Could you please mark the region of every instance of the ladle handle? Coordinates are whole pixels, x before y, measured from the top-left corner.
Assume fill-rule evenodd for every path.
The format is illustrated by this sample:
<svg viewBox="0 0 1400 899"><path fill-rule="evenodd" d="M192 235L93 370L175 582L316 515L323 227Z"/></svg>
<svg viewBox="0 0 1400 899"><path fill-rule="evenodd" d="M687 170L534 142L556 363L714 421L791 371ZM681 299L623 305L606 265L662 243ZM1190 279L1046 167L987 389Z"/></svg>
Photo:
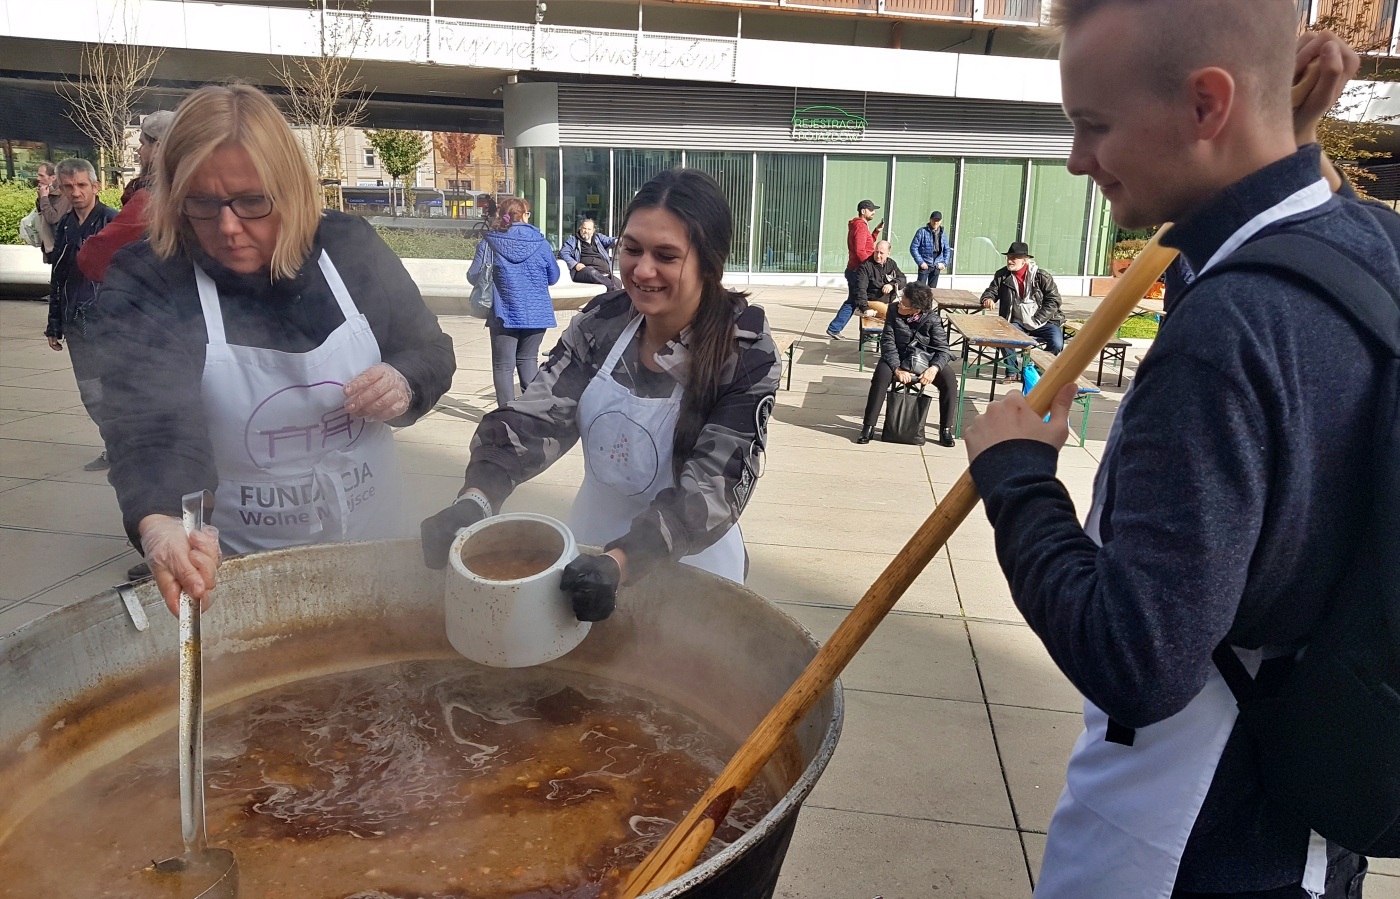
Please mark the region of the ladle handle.
<svg viewBox="0 0 1400 899"><path fill-rule="evenodd" d="M180 676L179 718L178 731L180 752L179 761L180 801L182 837L187 858L204 851L206 844L204 803L201 623L201 604L182 590L179 605ZM202 529L207 491L199 491L182 497L182 519L187 535Z"/></svg>
<svg viewBox="0 0 1400 899"><path fill-rule="evenodd" d="M964 518L975 508L979 498L969 472L964 472L921 526L887 566L785 694L732 757L727 766L687 815L631 874L622 891L622 899L634 899L684 874L694 865L718 823L823 694ZM1048 412L1052 400L1062 387L1075 381L1100 353L1177 254L1159 242L1171 226L1165 223L1139 255L1025 399L1040 416Z"/></svg>

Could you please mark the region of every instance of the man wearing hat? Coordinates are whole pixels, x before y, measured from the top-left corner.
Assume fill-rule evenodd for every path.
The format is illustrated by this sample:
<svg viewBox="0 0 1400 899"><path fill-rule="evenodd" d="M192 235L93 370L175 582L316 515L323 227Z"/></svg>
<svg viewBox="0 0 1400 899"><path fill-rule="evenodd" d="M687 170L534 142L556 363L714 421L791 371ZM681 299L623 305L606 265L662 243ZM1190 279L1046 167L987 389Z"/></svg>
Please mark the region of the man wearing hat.
<svg viewBox="0 0 1400 899"><path fill-rule="evenodd" d="M142 238L146 230L145 210L150 197L150 185L159 143L164 136L174 118L173 112L162 110L147 115L142 119L137 153L141 169L139 177L128 183L123 193L121 209L115 218L99 233L94 235L85 242L77 258L78 267L87 278L94 282L101 282L114 254L123 247Z"/></svg>
<svg viewBox="0 0 1400 899"><path fill-rule="evenodd" d="M996 308L999 315L1018 329L1044 343L1051 353L1059 355L1064 345L1060 294L1052 276L1036 265L1026 243L1014 240L1006 252L1006 266L999 270L981 296L983 307L989 309ZM1006 352L1008 369L1014 373L1017 369L1012 352Z"/></svg>
<svg viewBox="0 0 1400 899"><path fill-rule="evenodd" d="M932 211L927 225L917 230L909 248L910 253L918 268L917 282L936 289L940 274L945 270L950 261L952 248L949 244L942 223L942 212Z"/></svg>
<svg viewBox="0 0 1400 899"><path fill-rule="evenodd" d="M875 245L884 227L883 221L871 231L868 224L874 217L874 213L880 208L871 199L860 200L857 209L857 216L848 221L848 263L844 274L848 285L848 296L827 329L827 336L832 339L842 339L841 332L857 309L863 309L864 305L859 297L858 273L862 265L874 255ZM873 317L875 312L869 309L868 316Z"/></svg>

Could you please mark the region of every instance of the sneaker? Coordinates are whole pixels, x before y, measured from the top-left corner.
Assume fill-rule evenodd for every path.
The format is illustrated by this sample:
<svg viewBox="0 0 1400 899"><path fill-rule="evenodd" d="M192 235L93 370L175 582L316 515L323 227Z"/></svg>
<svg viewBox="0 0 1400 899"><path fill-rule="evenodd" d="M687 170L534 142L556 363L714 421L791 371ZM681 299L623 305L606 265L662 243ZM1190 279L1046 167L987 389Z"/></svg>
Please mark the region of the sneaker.
<svg viewBox="0 0 1400 899"><path fill-rule="evenodd" d="M826 334L827 337L833 340L839 340L848 339L841 334L837 332L827 331Z"/></svg>
<svg viewBox="0 0 1400 899"><path fill-rule="evenodd" d="M93 472L107 470L109 467L109 461L105 449L97 458L83 466L83 471Z"/></svg>
<svg viewBox="0 0 1400 899"><path fill-rule="evenodd" d="M153 576L148 563L143 561L128 569L126 573L129 582L135 582L147 579Z"/></svg>

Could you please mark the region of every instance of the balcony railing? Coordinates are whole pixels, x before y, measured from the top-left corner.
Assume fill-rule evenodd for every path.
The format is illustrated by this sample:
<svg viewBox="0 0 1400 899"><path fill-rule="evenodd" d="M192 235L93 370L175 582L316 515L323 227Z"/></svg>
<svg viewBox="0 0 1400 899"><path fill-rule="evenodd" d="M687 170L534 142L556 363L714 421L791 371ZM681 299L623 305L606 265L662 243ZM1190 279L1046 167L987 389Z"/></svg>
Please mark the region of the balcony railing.
<svg viewBox="0 0 1400 899"><path fill-rule="evenodd" d="M919 18L966 21L1013 22L1039 26L1042 18L1042 9L1050 0L681 0L685 2L725 3L729 5L821 10L845 13L875 15L902 18Z"/></svg>
<svg viewBox="0 0 1400 899"><path fill-rule="evenodd" d="M1301 23L1305 26L1325 26L1335 31L1358 49L1365 53L1394 56L1400 55L1400 32L1397 28L1397 0L1297 0Z"/></svg>

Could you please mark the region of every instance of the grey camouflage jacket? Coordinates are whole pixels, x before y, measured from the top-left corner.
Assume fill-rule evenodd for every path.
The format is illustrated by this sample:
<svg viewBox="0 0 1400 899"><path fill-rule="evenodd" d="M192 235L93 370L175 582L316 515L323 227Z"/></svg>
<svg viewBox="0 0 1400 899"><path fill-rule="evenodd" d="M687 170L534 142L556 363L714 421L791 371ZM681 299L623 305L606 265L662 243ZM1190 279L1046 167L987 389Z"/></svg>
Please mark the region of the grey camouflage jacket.
<svg viewBox="0 0 1400 899"><path fill-rule="evenodd" d="M662 490L646 510L635 518L629 532L607 546L626 552L631 576L640 575L660 561L694 555L715 543L738 519L755 486L766 441L767 422L774 404L781 364L762 309L751 304L735 315L735 352L725 366L718 400L708 414L694 448L683 460L679 485ZM625 291L595 298L574 318L523 396L484 417L471 444L471 458L466 471L466 486L481 489L498 510L515 487L547 469L578 441L577 402L636 313ZM688 370L685 330L656 355L664 370L685 387Z"/></svg>

